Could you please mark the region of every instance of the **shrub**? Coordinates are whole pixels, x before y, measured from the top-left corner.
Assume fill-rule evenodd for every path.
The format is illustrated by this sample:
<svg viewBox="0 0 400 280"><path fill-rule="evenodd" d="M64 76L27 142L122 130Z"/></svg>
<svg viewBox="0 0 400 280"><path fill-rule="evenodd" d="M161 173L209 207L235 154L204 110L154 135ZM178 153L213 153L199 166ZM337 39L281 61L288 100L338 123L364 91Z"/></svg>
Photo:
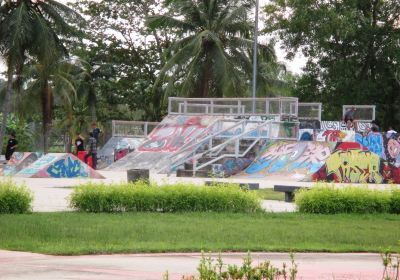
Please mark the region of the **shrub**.
<svg viewBox="0 0 400 280"><path fill-rule="evenodd" d="M231 212L253 212L261 210L259 198L254 193L242 190L237 185L205 186L200 186L181 184L158 186L153 184L149 185L143 182L131 183L111 185L89 183L75 188L70 198L70 203L73 208L81 211L92 212L126 212L136 211L140 212L144 211L159 212L176 212L185 211L189 212L200 211Z"/></svg>
<svg viewBox="0 0 400 280"><path fill-rule="evenodd" d="M298 265L294 260L294 255L290 253L290 264L283 263L282 268L276 267L268 260L262 262L258 264L253 264L250 253L248 253L246 257L243 258L243 263L241 266L235 265L226 265L219 254L218 259L213 259L210 254L207 258L202 252L202 256L198 268L199 275L182 276L182 280L209 280L220 279L245 280L252 279L265 280L276 279L295 280L297 277L298 269ZM162 279L169 280L169 275L167 271Z"/></svg>
<svg viewBox="0 0 400 280"><path fill-rule="evenodd" d="M400 190L398 189L394 189L392 192L392 194L390 204L390 212L396 214L400 214Z"/></svg>
<svg viewBox="0 0 400 280"><path fill-rule="evenodd" d="M303 189L297 192L295 196L295 202L300 212L309 213L331 214L342 213L400 213L400 190L386 191L370 190L365 187L354 187L350 186L339 189L332 186L334 185L318 185L310 190Z"/></svg>
<svg viewBox="0 0 400 280"><path fill-rule="evenodd" d="M0 213L23 213L30 212L32 207L31 205L33 200L33 196L30 190L29 190L24 186L18 186L10 180L0 181Z"/></svg>

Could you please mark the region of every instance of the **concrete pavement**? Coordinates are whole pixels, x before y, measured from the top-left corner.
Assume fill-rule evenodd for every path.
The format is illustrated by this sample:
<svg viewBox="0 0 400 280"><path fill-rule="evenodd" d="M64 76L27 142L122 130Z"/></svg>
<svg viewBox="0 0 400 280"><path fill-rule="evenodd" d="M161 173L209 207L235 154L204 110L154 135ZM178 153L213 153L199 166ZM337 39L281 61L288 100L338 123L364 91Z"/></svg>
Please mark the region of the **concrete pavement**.
<svg viewBox="0 0 400 280"><path fill-rule="evenodd" d="M109 184L110 183L115 183L126 182L127 180L126 172L100 171L100 173L107 179L70 179L64 178L60 179L48 178L29 178L13 177L12 180L19 184L24 184L34 193L33 211L38 212L45 212L68 211L72 210L68 204L68 197L72 192L74 187L88 182ZM210 181L210 178L181 178L173 176L168 177L168 176L156 174L151 174L151 180L158 183L175 183L182 182L203 185L205 181ZM270 201L264 200L262 206L266 211L273 212L291 212L295 211L295 207L293 203L288 203L281 201ZM264 188L268 187L265 182ZM239 182L235 180L232 182ZM241 182L245 182L242 180L239 181Z"/></svg>
<svg viewBox="0 0 400 280"><path fill-rule="evenodd" d="M53 279L120 280L124 279L137 280L162 280L164 273L168 270L170 279L181 279L182 275L191 275L195 274L201 255L197 253L151 254L103 255L75 256L53 256L20 252L6 251L0 250L0 280L32 280L36 279L47 280ZM381 279L383 270L380 254L337 254L315 253L297 253L294 260L298 265L298 279L323 280L353 280L357 279L370 280ZM275 267L281 267L283 262L289 263L289 257L287 253L252 253L253 263L256 264L265 260L270 260ZM241 253L221 254L225 264L242 264L242 258L247 254Z"/></svg>

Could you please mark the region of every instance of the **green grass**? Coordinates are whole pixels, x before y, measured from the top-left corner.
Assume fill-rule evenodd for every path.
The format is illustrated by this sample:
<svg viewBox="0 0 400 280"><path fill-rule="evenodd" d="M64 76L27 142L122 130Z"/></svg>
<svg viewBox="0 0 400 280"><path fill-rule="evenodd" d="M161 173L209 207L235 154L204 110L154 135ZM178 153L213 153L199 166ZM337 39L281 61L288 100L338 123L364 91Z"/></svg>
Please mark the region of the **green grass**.
<svg viewBox="0 0 400 280"><path fill-rule="evenodd" d="M85 213L56 213L12 214L0 215L0 248L4 249L66 255L79 254L154 252L225 251L312 251L345 252L380 252L389 247L399 251L400 229L400 216L387 214L363 215L317 215L293 213L270 214L260 213L247 214L231 213L206 213L180 213L176 214L156 213L95 214Z"/></svg>
<svg viewBox="0 0 400 280"><path fill-rule="evenodd" d="M267 200L273 200L284 201L284 193L282 192L277 192L272 189L261 189L257 190L254 190L254 192L258 195L260 199Z"/></svg>

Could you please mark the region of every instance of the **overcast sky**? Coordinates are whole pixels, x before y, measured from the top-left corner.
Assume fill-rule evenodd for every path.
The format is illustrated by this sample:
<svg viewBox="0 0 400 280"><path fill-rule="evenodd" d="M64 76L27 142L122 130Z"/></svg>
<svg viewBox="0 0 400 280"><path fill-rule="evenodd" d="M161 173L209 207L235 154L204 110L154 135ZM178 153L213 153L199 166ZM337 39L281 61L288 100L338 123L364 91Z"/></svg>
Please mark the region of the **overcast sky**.
<svg viewBox="0 0 400 280"><path fill-rule="evenodd" d="M288 70L294 73L298 74L302 72L301 69L305 64L306 61L304 57L300 54L299 54L291 61L289 61L284 58L286 54L280 47L279 44L276 47L276 52L278 59L286 64ZM268 0L260 0L260 7L261 7L267 3L268 3ZM2 61L0 61L0 71L4 71L5 69L4 65ZM59 2L63 3L72 2L70 0L59 0ZM262 27L262 21L260 21L260 24L259 29L263 28ZM260 38L261 41L264 38ZM75 1L77 0L71 0Z"/></svg>

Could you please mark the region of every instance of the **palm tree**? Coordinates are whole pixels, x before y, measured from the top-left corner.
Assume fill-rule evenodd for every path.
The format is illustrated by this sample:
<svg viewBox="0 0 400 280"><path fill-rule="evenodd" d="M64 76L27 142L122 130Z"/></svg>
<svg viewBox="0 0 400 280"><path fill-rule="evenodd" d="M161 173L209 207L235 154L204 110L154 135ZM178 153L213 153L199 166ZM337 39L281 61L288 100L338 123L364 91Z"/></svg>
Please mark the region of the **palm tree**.
<svg viewBox="0 0 400 280"><path fill-rule="evenodd" d="M6 57L7 67L7 88L3 104L3 115L2 126L0 132L0 146L2 144L13 87L13 78L16 73L18 82L20 79L20 75L23 71L23 67L27 56L35 58L39 61L44 69L68 54L62 40L72 36L79 36L74 26L68 24L66 20L77 23L82 21L81 17L70 8L53 0L40 1L36 0L8 0L4 1L0 0L0 49L2 56ZM51 105L52 99L48 80L44 79L41 85L42 94L41 99L42 105L44 149L47 153L47 140L49 123L51 123ZM43 75L46 71L49 76L51 71L42 70Z"/></svg>
<svg viewBox="0 0 400 280"><path fill-rule="evenodd" d="M152 29L168 29L177 34L180 38L168 48L166 54L168 58L158 77L157 83L170 79L166 88L167 92L179 86L181 95L193 97L207 97L240 96L244 94L249 85L251 74L247 67L251 64L251 59L246 50L252 49L252 25L248 18L249 11L254 3L252 1L230 0L171 0L166 2L169 10L166 14L153 16L148 19L147 24Z"/></svg>

